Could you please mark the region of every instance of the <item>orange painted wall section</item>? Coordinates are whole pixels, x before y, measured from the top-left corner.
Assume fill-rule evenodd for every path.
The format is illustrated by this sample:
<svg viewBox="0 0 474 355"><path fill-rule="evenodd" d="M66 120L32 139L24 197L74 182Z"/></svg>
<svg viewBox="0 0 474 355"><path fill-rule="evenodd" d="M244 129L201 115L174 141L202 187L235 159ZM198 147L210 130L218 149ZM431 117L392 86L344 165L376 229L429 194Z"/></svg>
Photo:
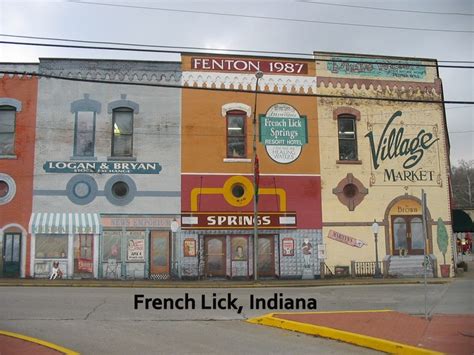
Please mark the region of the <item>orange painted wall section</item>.
<svg viewBox="0 0 474 355"><path fill-rule="evenodd" d="M0 172L10 175L15 180L16 188L16 193L12 201L4 205L0 205L0 229L11 223L20 225L27 230L32 208L33 176L35 137L36 115L38 82L37 78L19 77L12 77L4 76L0 81L0 97L19 100L22 104L22 110L16 114L15 151L16 159L0 159ZM29 276L30 245L30 239L27 237L26 276Z"/></svg>
<svg viewBox="0 0 474 355"><path fill-rule="evenodd" d="M228 172L239 173L252 173L252 163L223 163L227 153L226 146L226 118L222 116L221 109L223 105L233 102L243 103L253 108L255 95L251 93L223 92L187 89L183 89L182 124L182 173L190 173L224 173ZM300 115L307 117L308 139L299 158L291 164L279 164L273 161L267 154L263 145L257 141L257 153L259 157L261 173L283 174L287 173L300 174L320 174L318 129L315 97L298 97L259 93L257 100L257 115L266 113L273 104L286 103L294 107ZM253 134L253 116L246 119L246 148L247 158L252 158Z"/></svg>

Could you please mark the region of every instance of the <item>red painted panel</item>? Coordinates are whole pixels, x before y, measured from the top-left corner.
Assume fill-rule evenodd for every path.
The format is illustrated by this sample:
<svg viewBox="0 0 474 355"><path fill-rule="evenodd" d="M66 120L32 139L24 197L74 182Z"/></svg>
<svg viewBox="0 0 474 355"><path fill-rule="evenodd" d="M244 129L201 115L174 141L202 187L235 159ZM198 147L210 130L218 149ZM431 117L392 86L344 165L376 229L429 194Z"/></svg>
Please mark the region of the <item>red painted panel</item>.
<svg viewBox="0 0 474 355"><path fill-rule="evenodd" d="M38 79L33 77L29 78L25 77L20 78L17 76L12 77L4 76L0 81L0 97L19 100L22 104L22 110L16 114L15 151L16 159L0 159L0 172L7 174L15 180L16 188L16 193L12 201L4 205L0 205L0 229L10 224L20 225L27 230L32 207L33 173L35 137L37 97ZM26 276L29 276L30 245L30 238L27 238L26 272Z"/></svg>
<svg viewBox="0 0 474 355"><path fill-rule="evenodd" d="M318 229L322 228L321 198L321 181L319 176L264 176L260 175L260 190L265 189L284 189L286 193L287 204L286 211L296 212L297 216L297 229ZM204 188L222 188L226 180L233 175L182 175L181 182L182 191L181 204L181 208L183 212L187 212L191 211L191 191L195 188L199 189ZM236 207L229 204L225 199L222 194L200 194L198 201L198 211L205 212L235 212L244 211L249 212L253 211L253 201L242 207ZM259 195L258 211L275 212L280 212L280 204L279 197L273 193L269 195ZM253 182L253 178L250 174L248 177L249 181Z"/></svg>

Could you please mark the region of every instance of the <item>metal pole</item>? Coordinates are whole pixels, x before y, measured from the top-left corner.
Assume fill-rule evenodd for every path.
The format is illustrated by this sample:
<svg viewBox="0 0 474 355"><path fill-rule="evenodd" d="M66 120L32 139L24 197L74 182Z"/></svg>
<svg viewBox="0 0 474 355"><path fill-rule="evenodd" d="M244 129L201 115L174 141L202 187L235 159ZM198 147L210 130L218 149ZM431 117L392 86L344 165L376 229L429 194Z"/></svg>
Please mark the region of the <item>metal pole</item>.
<svg viewBox="0 0 474 355"><path fill-rule="evenodd" d="M374 233L375 243L375 251L376 261L375 272L375 276L376 278L380 278L381 276L379 265L378 250L378 233Z"/></svg>
<svg viewBox="0 0 474 355"><path fill-rule="evenodd" d="M257 154L257 146L256 141L257 133L257 123L256 119L258 86L259 79L264 75L260 70L255 73L256 78L255 95L254 99L253 126L253 177L254 195L253 202L254 216L253 237L254 241L253 248L254 249L253 266L254 280L257 281L258 279L258 213L257 190L257 186L255 166L256 162Z"/></svg>
<svg viewBox="0 0 474 355"><path fill-rule="evenodd" d="M422 188L422 224L423 228L424 250L423 268L424 280L424 315L426 320L428 319L427 304L427 274L426 274L428 263L427 265L428 260L427 255L427 236L426 213L426 194Z"/></svg>

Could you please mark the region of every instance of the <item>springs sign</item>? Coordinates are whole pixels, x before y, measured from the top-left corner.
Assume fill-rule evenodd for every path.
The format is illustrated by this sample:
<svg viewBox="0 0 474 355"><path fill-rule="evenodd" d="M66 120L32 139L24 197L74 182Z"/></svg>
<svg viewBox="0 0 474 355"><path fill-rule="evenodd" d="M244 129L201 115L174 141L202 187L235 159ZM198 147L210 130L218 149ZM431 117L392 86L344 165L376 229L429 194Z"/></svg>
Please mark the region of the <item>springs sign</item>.
<svg viewBox="0 0 474 355"><path fill-rule="evenodd" d="M300 117L297 111L289 105L285 104L276 104L269 109L266 115L259 115L259 141L264 144L268 155L276 162L284 164L290 163L296 160L301 153L303 145L308 143L307 128L307 121L305 116Z"/></svg>

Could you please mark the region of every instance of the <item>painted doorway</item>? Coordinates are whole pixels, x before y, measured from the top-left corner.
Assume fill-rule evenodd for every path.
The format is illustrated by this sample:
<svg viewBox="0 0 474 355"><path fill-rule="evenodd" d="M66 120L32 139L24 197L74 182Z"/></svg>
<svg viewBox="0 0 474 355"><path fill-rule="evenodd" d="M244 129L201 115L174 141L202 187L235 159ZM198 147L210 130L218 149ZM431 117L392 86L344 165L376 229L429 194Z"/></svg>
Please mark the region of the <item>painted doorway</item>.
<svg viewBox="0 0 474 355"><path fill-rule="evenodd" d="M170 236L168 231L151 231L150 256L150 278L155 279L166 279L170 277Z"/></svg>
<svg viewBox="0 0 474 355"><path fill-rule="evenodd" d="M258 277L275 277L275 266L274 243L274 236L258 236Z"/></svg>
<svg viewBox="0 0 474 355"><path fill-rule="evenodd" d="M93 242L93 234L80 234L75 236L74 251L74 274L83 278L93 278L93 251L94 247Z"/></svg>
<svg viewBox="0 0 474 355"><path fill-rule="evenodd" d="M225 236L205 236L205 272L207 277L226 277L226 240Z"/></svg>
<svg viewBox="0 0 474 355"><path fill-rule="evenodd" d="M3 243L3 277L20 277L21 261L21 233L5 233Z"/></svg>
<svg viewBox="0 0 474 355"><path fill-rule="evenodd" d="M393 255L400 255L401 250L403 249L407 250L407 255L423 255L424 251L424 241L423 232L422 215L406 215L404 216L392 216L392 235Z"/></svg>

